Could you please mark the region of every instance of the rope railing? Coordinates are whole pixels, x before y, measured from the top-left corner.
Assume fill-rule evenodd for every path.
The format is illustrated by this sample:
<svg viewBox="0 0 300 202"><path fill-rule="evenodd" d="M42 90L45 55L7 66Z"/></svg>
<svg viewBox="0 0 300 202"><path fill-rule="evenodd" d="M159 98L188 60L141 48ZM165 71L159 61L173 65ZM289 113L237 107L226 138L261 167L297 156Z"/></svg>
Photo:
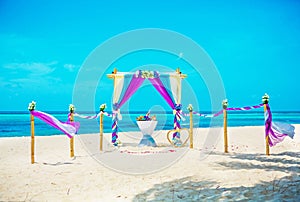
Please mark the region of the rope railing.
<svg viewBox="0 0 300 202"><path fill-rule="evenodd" d="M225 110L230 111L245 111L249 110L256 109L260 108L264 106L263 102L262 104L260 104L252 106L248 106L236 108L228 108ZM210 114L204 114L199 112L193 111L192 113L195 115L206 118L211 118L216 117L222 114L223 114L223 110L221 110L216 113ZM183 117L184 116L188 116L187 117L191 115L188 113L186 113L182 112Z"/></svg>
<svg viewBox="0 0 300 202"><path fill-rule="evenodd" d="M275 146L278 143L282 141L287 136L293 138L294 132L294 127L289 124L280 123L282 124L280 126L272 122L272 116L270 108L268 103L269 99L269 95L265 94L262 100L263 103L257 105L240 107L235 107L227 108L228 104L227 100L223 100L222 105L223 109L216 113L210 114L204 114L199 112L193 111L192 105L189 105L187 109L188 109L189 113L185 113L180 110L176 110L176 116L178 120L183 119L183 116L187 116L190 117L190 129L189 127L190 148L193 148L193 115L206 118L213 118L219 116L223 113L224 122L223 126L224 130L224 149L226 154L228 146L227 129L227 111L245 111L254 109L258 109L264 107L265 115L265 131L266 151L266 155L270 155L269 147ZM51 115L40 111L35 111L36 102L30 102L28 109L30 111L31 129L31 162L34 163L34 116L42 120L48 124L62 131L70 137L70 156L74 158L74 139L73 135L77 132L79 127L79 123L74 122L74 117L86 119L97 119L99 116L100 128L100 151L103 151L103 116L113 118L117 116L115 112L109 113L105 111L106 105L102 104L100 107L100 112L94 115L83 115L75 112L75 107L71 104L69 107L68 122L61 122ZM172 131L178 132L182 129L177 128Z"/></svg>
<svg viewBox="0 0 300 202"><path fill-rule="evenodd" d="M96 119L102 114L108 117L112 117L113 115L107 112L102 112L102 111L97 114L89 116L87 115L77 114L79 113L74 113L74 116L84 119L89 119L93 120L91 119Z"/></svg>
<svg viewBox="0 0 300 202"><path fill-rule="evenodd" d="M250 110L257 109L264 107L265 115L264 113L265 119L265 129L266 151L266 155L270 155L270 151L269 147L275 146L278 143L282 141L287 136L293 138L294 132L294 128L290 124L286 124L282 123L280 125L285 128L289 128L290 129L282 130L284 129L278 127L278 125L272 122L272 114L269 105L268 106L269 97L266 93L262 99L262 103L257 105L240 107L235 107L227 108L228 104L228 100L223 100L222 104L223 108L224 109L217 112L218 113L209 114L205 114L198 112L193 111L193 107L190 104L188 108L189 112L190 113L186 113L182 112L181 115L184 116L190 117L190 122L192 122L193 116L194 115L196 115L200 117L209 118L213 118L219 116L223 113L223 117L224 121L223 123L224 135L224 152L228 154L228 145L227 122L227 111L246 111ZM190 143L191 146L194 143ZM192 127L190 130L192 131Z"/></svg>

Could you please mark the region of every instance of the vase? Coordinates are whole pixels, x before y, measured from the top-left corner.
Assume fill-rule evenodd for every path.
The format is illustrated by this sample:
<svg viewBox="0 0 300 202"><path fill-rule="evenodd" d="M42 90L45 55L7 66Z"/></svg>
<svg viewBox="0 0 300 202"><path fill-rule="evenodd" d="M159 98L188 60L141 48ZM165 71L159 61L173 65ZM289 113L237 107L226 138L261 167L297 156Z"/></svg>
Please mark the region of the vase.
<svg viewBox="0 0 300 202"><path fill-rule="evenodd" d="M152 137L152 135L156 127L157 123L157 121L137 121L137 124L139 128L143 135L143 136L139 144L139 146L150 146L155 147L157 146L155 141Z"/></svg>

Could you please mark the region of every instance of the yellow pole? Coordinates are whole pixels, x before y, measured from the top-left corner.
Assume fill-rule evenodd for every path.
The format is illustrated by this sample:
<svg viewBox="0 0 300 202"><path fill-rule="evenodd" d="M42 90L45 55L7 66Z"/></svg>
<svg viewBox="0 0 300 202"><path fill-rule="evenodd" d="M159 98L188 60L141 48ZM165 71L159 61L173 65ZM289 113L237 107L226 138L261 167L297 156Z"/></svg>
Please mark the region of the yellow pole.
<svg viewBox="0 0 300 202"><path fill-rule="evenodd" d="M100 116L100 151L103 151L103 113L101 113Z"/></svg>
<svg viewBox="0 0 300 202"><path fill-rule="evenodd" d="M223 128L224 126L224 152L227 153L228 153L228 143L227 128L227 110L225 109L223 109L224 121Z"/></svg>
<svg viewBox="0 0 300 202"><path fill-rule="evenodd" d="M193 147L193 113L194 112L190 111L190 146L191 150Z"/></svg>
<svg viewBox="0 0 300 202"><path fill-rule="evenodd" d="M71 158L74 157L74 137L70 138L70 156ZM71 116L70 121L73 122L74 121L74 117L73 112L71 112Z"/></svg>
<svg viewBox="0 0 300 202"><path fill-rule="evenodd" d="M34 133L34 117L31 113L30 117L31 125L31 164L34 164L35 160L34 157L34 153L35 147L34 149L35 144Z"/></svg>
<svg viewBox="0 0 300 202"><path fill-rule="evenodd" d="M266 155L269 156L270 154L269 141L269 137L267 133L266 136L265 140L266 144ZM265 103L264 106L264 112L267 110L266 105Z"/></svg>
<svg viewBox="0 0 300 202"><path fill-rule="evenodd" d="M113 98L116 92L117 82L116 76L117 72L117 68L114 68L113 72L112 73L114 74L113 81L114 87ZM114 98L113 101L114 103Z"/></svg>

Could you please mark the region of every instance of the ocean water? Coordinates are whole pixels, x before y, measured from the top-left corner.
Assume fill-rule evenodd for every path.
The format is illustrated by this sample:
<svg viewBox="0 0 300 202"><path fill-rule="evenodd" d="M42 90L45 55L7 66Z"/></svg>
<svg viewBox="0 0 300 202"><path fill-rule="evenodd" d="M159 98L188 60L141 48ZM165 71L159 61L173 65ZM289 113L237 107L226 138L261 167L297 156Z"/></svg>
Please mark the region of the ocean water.
<svg viewBox="0 0 300 202"><path fill-rule="evenodd" d="M0 112L0 137L11 137L30 136L30 116L29 112ZM244 111L236 112L228 111L228 126L260 126L264 125L264 113L261 111ZM135 121L137 116L146 114L146 112L131 112L122 114L123 119L119 121L119 131L137 131L139 130ZM75 117L75 121L80 123L80 128L77 134L95 133L99 133L99 120L89 120ZM215 127L222 126L223 122L223 114L215 118L205 118L193 115L194 127ZM158 123L156 130L171 130L173 126L173 121L174 117L172 112L168 113L153 112L151 113L157 117ZM300 112L273 112L273 121L278 121L293 124L300 124ZM60 135L62 132L48 125L35 117L35 135L39 136L54 135ZM46 112L54 116L61 121L67 121L67 112ZM111 133L111 118L105 116L104 121L104 132ZM184 117L187 119L181 122L181 126L184 128L189 128L189 117ZM79 113L86 115L95 115L92 113Z"/></svg>

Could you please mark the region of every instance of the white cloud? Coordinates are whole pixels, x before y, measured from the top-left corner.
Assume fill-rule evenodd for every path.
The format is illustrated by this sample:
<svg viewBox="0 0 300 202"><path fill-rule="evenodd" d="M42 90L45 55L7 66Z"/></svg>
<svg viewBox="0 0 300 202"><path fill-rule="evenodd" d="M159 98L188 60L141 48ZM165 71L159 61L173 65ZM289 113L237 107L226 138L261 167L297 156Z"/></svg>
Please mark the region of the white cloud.
<svg viewBox="0 0 300 202"><path fill-rule="evenodd" d="M15 91L18 89L29 89L45 87L49 88L51 86L57 83L56 77L50 75L55 69L56 61L52 61L54 62L44 63L35 62L27 63L11 63L3 65L3 74L4 78L0 79L0 86L10 91Z"/></svg>
<svg viewBox="0 0 300 202"><path fill-rule="evenodd" d="M12 63L4 65L4 68L8 69L17 70L24 70L31 74L32 75L46 75L52 73L55 69L56 68L52 66L58 63L54 61L53 62L47 63L39 63L35 62L31 63Z"/></svg>
<svg viewBox="0 0 300 202"><path fill-rule="evenodd" d="M75 71L73 70L79 67L78 65L70 64L64 64L64 68L70 71L71 72Z"/></svg>

